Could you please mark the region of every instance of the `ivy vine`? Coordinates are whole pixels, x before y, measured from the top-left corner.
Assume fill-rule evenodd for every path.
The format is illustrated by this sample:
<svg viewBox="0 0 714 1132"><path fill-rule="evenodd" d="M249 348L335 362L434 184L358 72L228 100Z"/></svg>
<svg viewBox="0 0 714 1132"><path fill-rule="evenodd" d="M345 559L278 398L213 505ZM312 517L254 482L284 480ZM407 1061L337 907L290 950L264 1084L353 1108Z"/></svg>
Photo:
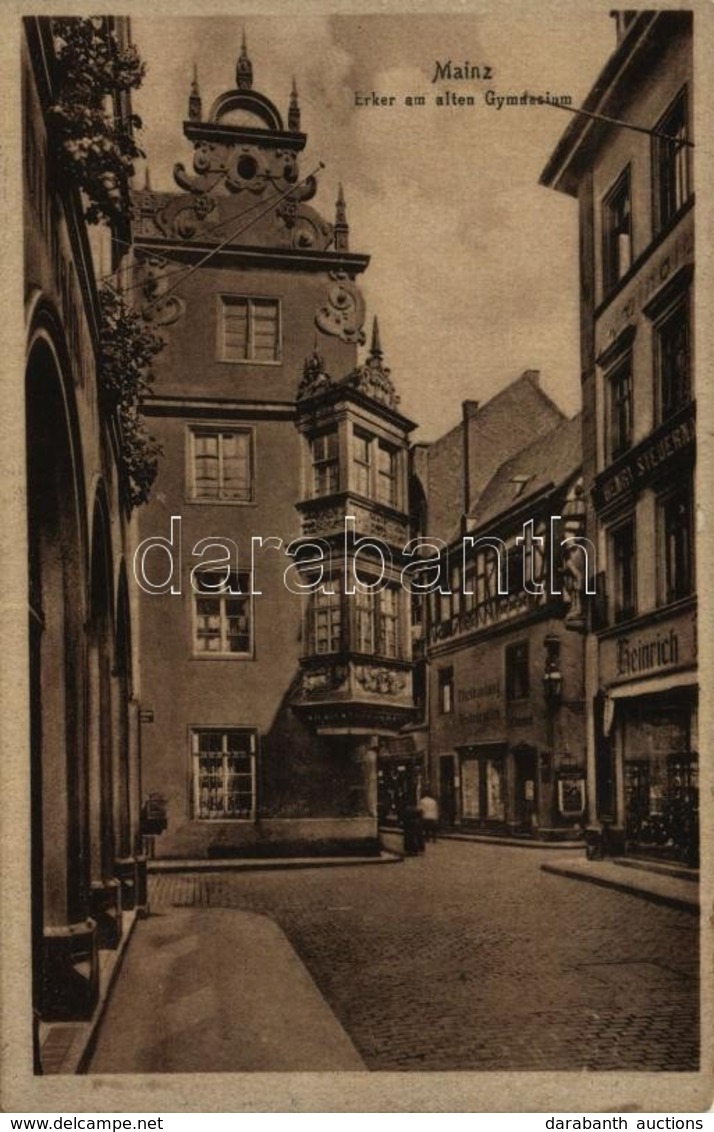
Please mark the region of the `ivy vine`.
<svg viewBox="0 0 714 1132"><path fill-rule="evenodd" d="M50 118L57 141L61 165L88 197L87 220L91 223L116 220L124 211L128 182L134 172L134 159L146 156L136 143L133 131L142 127L141 119L134 113L121 117L122 95L140 86L145 73L145 66L134 45L122 46L104 18L73 18L55 18L52 23L56 54L57 97L50 109Z"/></svg>
<svg viewBox="0 0 714 1132"><path fill-rule="evenodd" d="M147 430L141 414L141 405L154 380L152 365L155 357L164 347L164 339L148 330L139 313L130 309L121 295L107 284L100 289L101 324L98 369L100 401L105 412L118 415L121 434L120 462L129 487L130 504L133 509L147 502L158 470L158 462L162 452L161 446Z"/></svg>

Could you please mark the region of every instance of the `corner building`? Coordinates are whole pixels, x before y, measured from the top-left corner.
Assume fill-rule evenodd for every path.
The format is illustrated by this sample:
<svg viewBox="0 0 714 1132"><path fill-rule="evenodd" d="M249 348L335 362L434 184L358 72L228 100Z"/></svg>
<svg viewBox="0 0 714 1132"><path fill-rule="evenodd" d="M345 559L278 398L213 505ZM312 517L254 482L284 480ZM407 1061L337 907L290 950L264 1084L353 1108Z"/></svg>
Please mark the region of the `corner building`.
<svg viewBox="0 0 714 1132"><path fill-rule="evenodd" d="M155 842L156 855L185 857L335 851L377 851L376 752L381 730L398 728L412 701L408 641L403 642L403 595L391 585L386 596L366 597L357 613L345 600L342 570L326 573L336 592L302 595L299 586L316 580L305 562L306 544L320 538L328 548L344 539L344 514L357 514L357 536L395 524L403 544L408 423L398 414L376 330L368 360L357 365L366 311L356 281L369 259L351 251L342 189L330 223L308 203L318 190L315 176L298 169L306 137L301 131L298 96L293 84L285 126L278 108L254 88L252 65L244 42L237 65L235 88L219 96L205 115L196 77L191 86L184 135L194 145L193 174L177 164L174 175L181 192L135 194L135 241L140 301L146 316L165 326L167 339L145 413L164 452L153 500L142 517L141 540L168 536L171 516L181 516L182 559L173 579L178 592L142 594L142 631L144 792L164 798L168 828ZM227 579L205 551L222 535L238 548ZM165 561L149 553L147 571L165 572ZM292 564L294 586L283 577ZM295 539L294 557L283 551Z"/></svg>
<svg viewBox="0 0 714 1132"><path fill-rule="evenodd" d="M617 45L583 107L614 122L576 116L562 137L541 178L543 183L577 198L579 210L584 473L588 504L586 529L597 546L600 568L590 606L590 638L587 663L588 759L592 823L607 830L605 849L694 863L698 862L698 696L694 514L696 418L693 326L694 246L692 15L685 11L616 12Z"/></svg>

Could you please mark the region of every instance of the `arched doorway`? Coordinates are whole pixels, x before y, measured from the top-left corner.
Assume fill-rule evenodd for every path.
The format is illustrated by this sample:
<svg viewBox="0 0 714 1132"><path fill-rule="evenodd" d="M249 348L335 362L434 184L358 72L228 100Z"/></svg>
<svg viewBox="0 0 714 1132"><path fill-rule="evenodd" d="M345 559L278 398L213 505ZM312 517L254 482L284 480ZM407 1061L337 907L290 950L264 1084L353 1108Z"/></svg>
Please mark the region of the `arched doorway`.
<svg viewBox="0 0 714 1132"><path fill-rule="evenodd" d="M84 509L77 426L68 366L61 363L61 341L48 317L37 325L29 352L26 376L27 510L29 561L30 686L30 754L32 809L33 983L35 1008L45 1017L82 1017L90 1013L96 996L97 974L92 925L87 924L89 902L88 806L85 719L86 697L86 661L84 631L85 555Z"/></svg>

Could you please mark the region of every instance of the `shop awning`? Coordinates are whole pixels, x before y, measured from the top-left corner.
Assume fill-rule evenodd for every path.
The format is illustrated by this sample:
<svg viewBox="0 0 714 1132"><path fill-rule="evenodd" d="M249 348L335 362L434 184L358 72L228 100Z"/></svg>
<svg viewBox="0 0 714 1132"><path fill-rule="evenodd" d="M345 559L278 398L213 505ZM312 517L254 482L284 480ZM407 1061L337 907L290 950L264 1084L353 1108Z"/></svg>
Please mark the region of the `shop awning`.
<svg viewBox="0 0 714 1132"><path fill-rule="evenodd" d="M654 677L612 687L608 690L607 695L613 699L618 699L659 693L673 688L698 685L697 673L692 671L676 672L668 675L664 674Z"/></svg>
<svg viewBox="0 0 714 1132"><path fill-rule="evenodd" d="M669 691L675 688L684 687L698 687L697 672L687 671L661 675L612 687L606 692L604 708L603 729L605 736L609 735L613 725L616 705L618 700L656 694Z"/></svg>

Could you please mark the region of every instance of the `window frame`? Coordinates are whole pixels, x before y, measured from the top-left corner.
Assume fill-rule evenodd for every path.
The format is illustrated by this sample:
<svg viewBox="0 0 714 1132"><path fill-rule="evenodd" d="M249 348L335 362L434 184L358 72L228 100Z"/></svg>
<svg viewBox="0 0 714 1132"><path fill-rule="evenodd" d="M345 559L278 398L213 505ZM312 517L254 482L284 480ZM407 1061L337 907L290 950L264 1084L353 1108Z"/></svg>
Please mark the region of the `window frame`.
<svg viewBox="0 0 714 1132"><path fill-rule="evenodd" d="M683 210L693 195L690 147L684 143L676 149L674 144L657 135L658 131L673 137L678 136L680 129L671 124L678 110L683 108L681 136L685 142L689 140L690 110L687 84L685 84L677 93L655 125L651 143L653 226L655 236L666 230L670 224ZM667 168L668 188L673 199L665 201L665 188L663 172ZM682 161L681 178L683 189L679 200L678 184L680 177L680 160Z"/></svg>
<svg viewBox="0 0 714 1132"><path fill-rule="evenodd" d="M401 477L403 463L401 446L371 431L359 424L353 422L350 439L349 470L348 480L350 491L382 507L400 511L403 505L403 488ZM362 441L366 446L367 460L358 458L355 441ZM381 470L381 453L387 453L390 461L390 470L387 474ZM391 485L390 498L384 498L382 492L382 484L385 480ZM363 491L363 484L366 480L367 490Z"/></svg>
<svg viewBox="0 0 714 1132"><path fill-rule="evenodd" d="M345 650L345 616L342 581L339 577L323 583L335 589L327 593L322 585L310 595L309 618L309 630L310 656L336 656ZM325 628L325 639L328 647L324 649L317 648L320 638L319 622L322 614L324 616Z"/></svg>
<svg viewBox="0 0 714 1132"><path fill-rule="evenodd" d="M676 297L656 320L653 325L654 337L655 381L655 418L658 425L664 423L676 414L679 410L692 401L692 335L691 298L689 288ZM664 398L664 382L663 333L682 311L686 340L686 363L687 367L685 396L681 395L665 409Z"/></svg>
<svg viewBox="0 0 714 1132"><path fill-rule="evenodd" d="M612 620L614 624L620 624L637 616L638 600L637 571L637 540L636 517L633 511L608 529L608 539L610 551L610 566L614 583L612 595ZM627 606L621 599L624 591L623 580L620 569L617 546L617 541L627 529L631 531L631 584L630 588L631 604Z"/></svg>
<svg viewBox="0 0 714 1132"><path fill-rule="evenodd" d="M204 422L187 424L186 455L186 494L187 502L201 505L240 506L250 506L256 504L256 453L255 430L252 426L235 425L231 423L211 422ZM233 498L219 494L223 490L220 472L223 461L220 438L227 435L238 435L247 437L249 478L248 497L244 499ZM201 434L205 436L219 436L218 452L219 470L218 494L214 496L200 496L196 494L196 439Z"/></svg>
<svg viewBox="0 0 714 1132"><path fill-rule="evenodd" d="M259 731L256 727L234 726L210 726L190 725L189 730L189 743L191 798L191 817L193 821L208 822L255 822L257 815L257 768L259 748ZM203 812L200 798L201 784L201 773L200 762L202 753L206 758L211 756L211 752L200 752L200 736L209 734L221 736L221 750L212 755L214 759L220 758L222 764L221 771L223 790L224 808L230 771L227 765L228 758L238 753L228 750L228 738L231 733L236 733L246 736L249 741L249 750L241 755L250 759L250 807L247 813L229 814L223 807L215 817ZM234 772L237 777L246 777L246 772Z"/></svg>
<svg viewBox="0 0 714 1132"><path fill-rule="evenodd" d="M530 700L531 694L530 663L530 654L529 641L527 638L512 642L504 646L504 696L507 704L522 703ZM524 665L517 679L517 665Z"/></svg>
<svg viewBox="0 0 714 1132"><path fill-rule="evenodd" d="M446 666L438 669L437 683L438 691L438 702L439 714L446 715L454 714L454 705L455 701L454 688L454 673L453 666Z"/></svg>
<svg viewBox="0 0 714 1132"><path fill-rule="evenodd" d="M341 476L340 461L340 434L338 425L330 425L311 434L309 438L311 465L311 499L321 499L339 493ZM328 437L334 437L335 447L334 455L326 455L316 459L315 448L317 442ZM334 485L330 485L327 490L317 490L317 476L326 469L335 469L335 480Z"/></svg>
<svg viewBox="0 0 714 1132"><path fill-rule="evenodd" d="M605 446L606 464L614 462L633 447L634 403L633 360L631 350L626 350L607 371L604 376L606 397L605 414ZM626 370L628 387L626 402L621 398L615 401L615 382ZM622 430L622 421L620 415L620 408L625 402L628 406L627 419L627 436L625 442L620 434ZM617 411L617 429L614 428Z"/></svg>
<svg viewBox="0 0 714 1132"><path fill-rule="evenodd" d="M601 209L602 292L604 298L614 290L630 269L634 261L633 248L631 169L629 163L620 173L602 198ZM616 206L620 197L627 202L627 227L628 249L627 264L623 266L619 240L619 236L626 234L620 230L616 218Z"/></svg>
<svg viewBox="0 0 714 1132"><path fill-rule="evenodd" d="M242 578L247 584L247 589L241 589L240 593L225 590L219 591L198 591L192 587L191 618L191 654L193 659L203 660L242 661L255 659L255 606L252 588L252 578L250 570L231 570L224 586L230 586L232 579L238 579L239 586L243 585ZM237 616L226 611L225 604L231 601L248 601L248 649L244 651L233 651L225 647L230 634L227 627L230 616ZM219 611L219 626L221 650L199 649L198 644L201 637L199 627L199 617L211 615L198 613L200 600L216 600L220 602ZM202 569L198 566L191 578L198 578L207 574L220 575L221 570Z"/></svg>
<svg viewBox="0 0 714 1132"><path fill-rule="evenodd" d="M692 597L696 594L695 571L694 493L692 477L688 477L686 483L680 483L659 494L656 499L657 529L657 599L658 607L663 607ZM682 524L675 519L668 531L666 507L682 498L686 500L686 554L687 560L685 565L686 579L683 587L673 586L670 574L671 559L670 554L670 534L676 531L682 532ZM683 544L675 537L673 541L676 553Z"/></svg>
<svg viewBox="0 0 714 1132"><path fill-rule="evenodd" d="M248 365L273 367L283 365L283 337L282 302L279 297L270 295L224 293L218 294L217 347L217 361L233 365ZM255 306L262 304L274 304L276 312L276 325L275 358L257 358L253 356L254 346L254 314ZM246 351L248 356L242 358L226 356L226 311L232 305L236 306L241 303L246 303Z"/></svg>

